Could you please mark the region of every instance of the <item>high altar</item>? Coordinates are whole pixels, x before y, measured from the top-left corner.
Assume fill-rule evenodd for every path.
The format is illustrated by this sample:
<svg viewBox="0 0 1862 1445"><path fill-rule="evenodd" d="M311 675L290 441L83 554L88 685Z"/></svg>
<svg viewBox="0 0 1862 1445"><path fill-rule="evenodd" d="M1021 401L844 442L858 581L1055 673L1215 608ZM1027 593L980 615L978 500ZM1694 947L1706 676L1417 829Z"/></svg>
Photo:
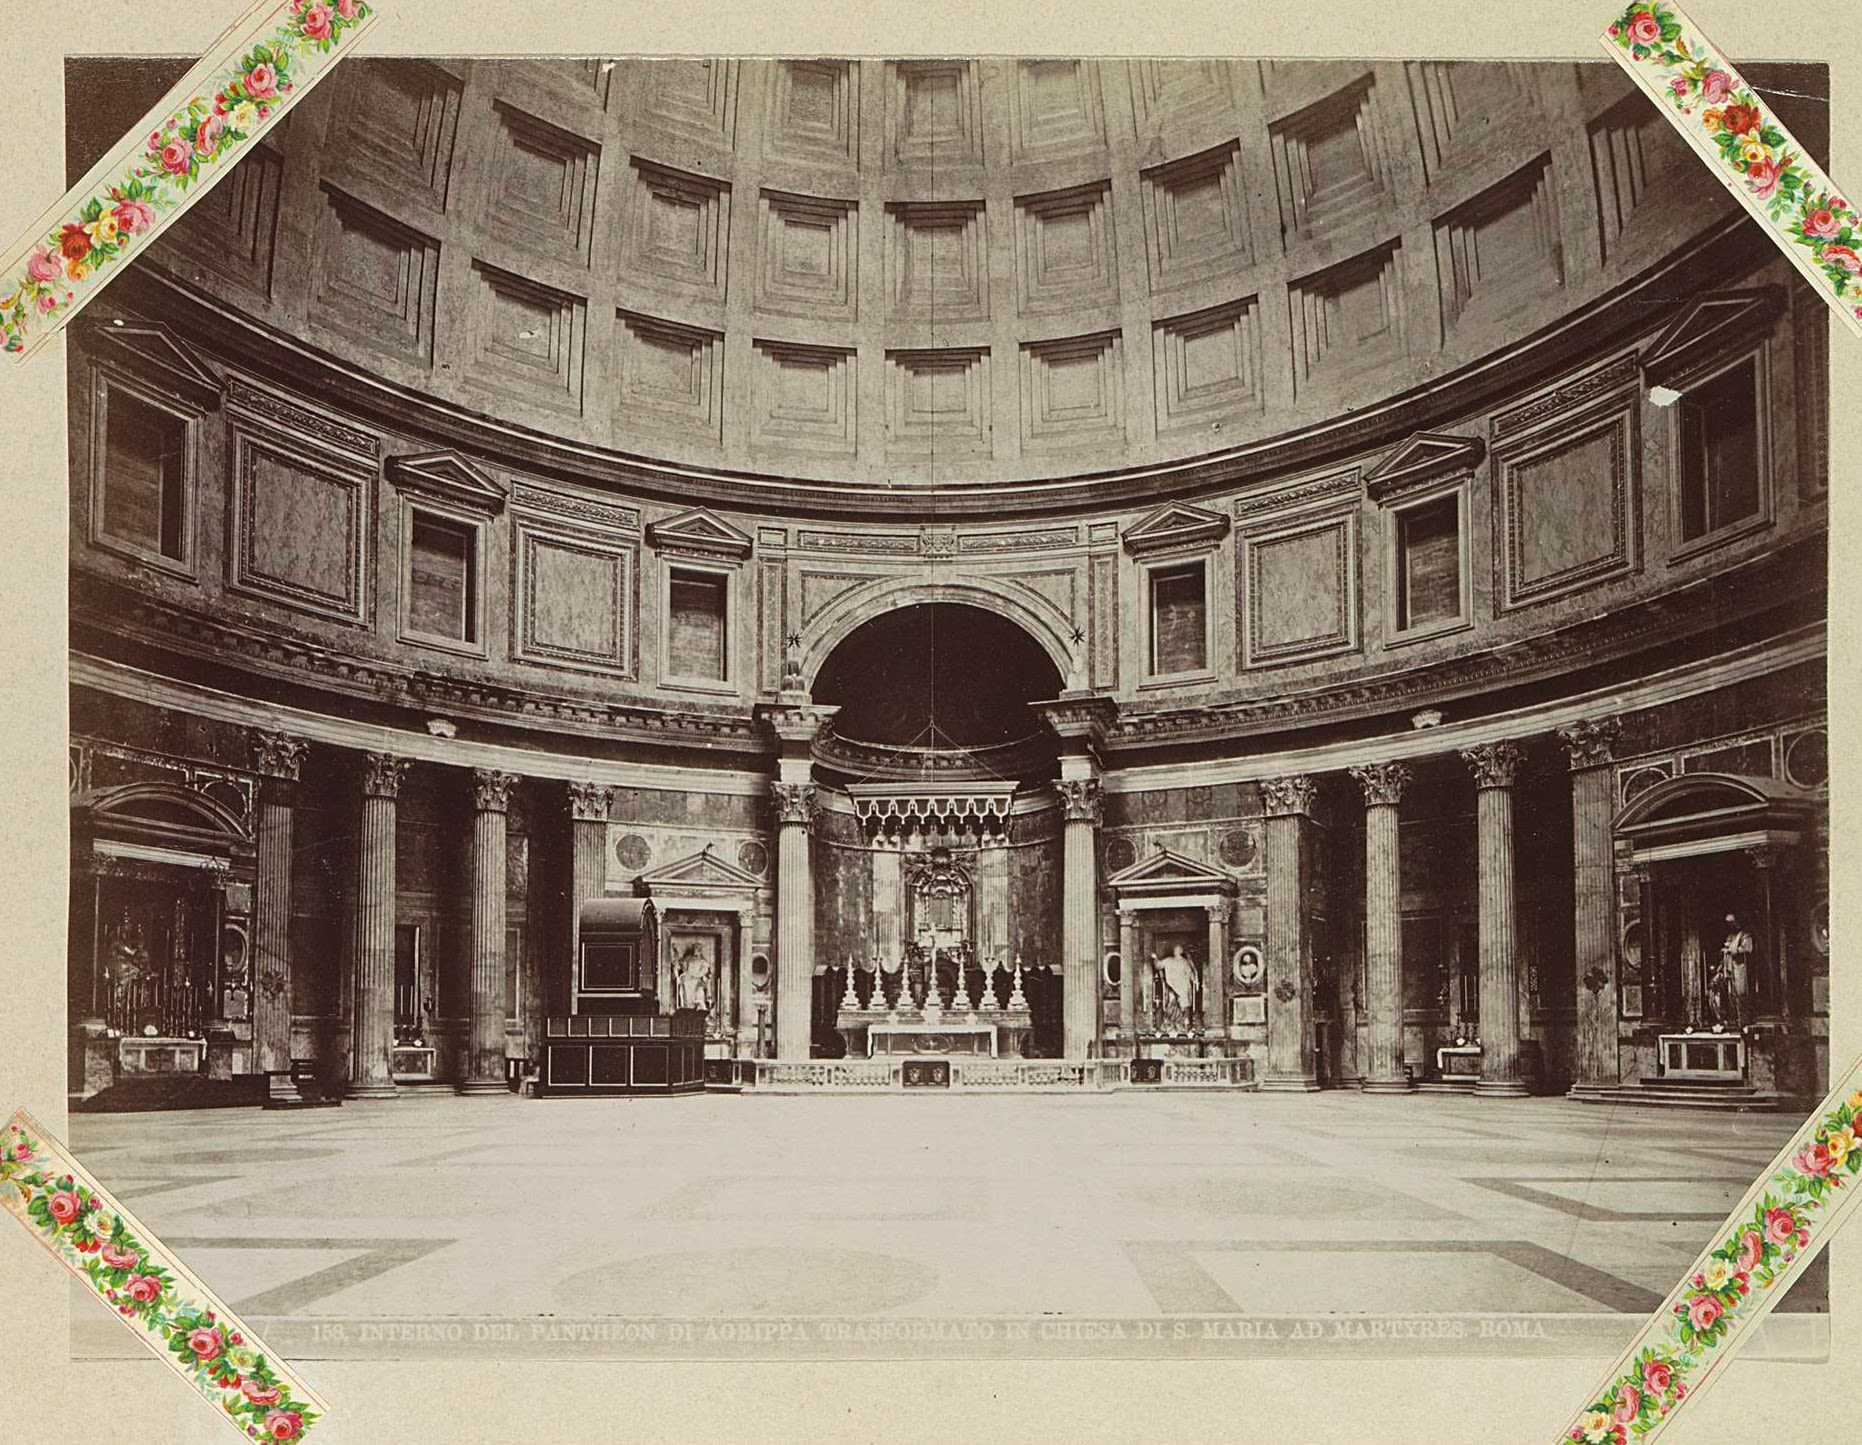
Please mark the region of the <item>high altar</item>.
<svg viewBox="0 0 1862 1445"><path fill-rule="evenodd" d="M966 1054L1017 1058L1027 1049L1033 1024L1020 957L1009 949L1008 821L1016 787L1014 782L971 782L962 784L853 784L848 791L870 845L873 889L871 953L848 960L834 1022L851 1056Z"/></svg>

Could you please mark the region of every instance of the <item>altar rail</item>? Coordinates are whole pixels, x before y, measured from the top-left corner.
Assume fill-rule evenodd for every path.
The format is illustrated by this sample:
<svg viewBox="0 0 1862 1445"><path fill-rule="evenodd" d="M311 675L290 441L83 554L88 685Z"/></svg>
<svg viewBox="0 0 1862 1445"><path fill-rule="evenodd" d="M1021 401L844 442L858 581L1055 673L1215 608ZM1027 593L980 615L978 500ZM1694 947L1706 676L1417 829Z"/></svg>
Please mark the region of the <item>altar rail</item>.
<svg viewBox="0 0 1862 1445"><path fill-rule="evenodd" d="M906 1074L910 1065L932 1063L948 1066L948 1083L929 1085L955 1092L1088 1092L1108 1090L1208 1089L1251 1090L1258 1088L1253 1057L1157 1060L1134 1081L1130 1059L996 1059L949 1056L934 1060L867 1058L796 1061L755 1060L752 1087L765 1092L837 1091L872 1092L926 1087L922 1068L908 1085Z"/></svg>

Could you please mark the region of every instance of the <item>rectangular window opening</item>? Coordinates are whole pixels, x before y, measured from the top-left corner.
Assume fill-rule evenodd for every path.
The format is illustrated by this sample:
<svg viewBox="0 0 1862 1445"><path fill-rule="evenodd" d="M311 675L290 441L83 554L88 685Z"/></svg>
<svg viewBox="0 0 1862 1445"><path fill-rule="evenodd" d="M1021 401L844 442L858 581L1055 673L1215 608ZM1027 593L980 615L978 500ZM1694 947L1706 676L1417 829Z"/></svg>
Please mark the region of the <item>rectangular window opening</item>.
<svg viewBox="0 0 1862 1445"><path fill-rule="evenodd" d="M1207 667L1206 607L1204 567L1200 562L1159 569L1151 573L1152 673L1159 676L1200 671Z"/></svg>
<svg viewBox="0 0 1862 1445"><path fill-rule="evenodd" d="M1756 516L1761 509L1757 368L1750 359L1685 393L1680 403L1680 454L1679 459L1682 541L1692 541Z"/></svg>
<svg viewBox="0 0 1862 1445"><path fill-rule="evenodd" d="M409 631L468 644L478 642L477 593L477 533L473 526L417 511L411 517L409 543L409 589L407 613Z"/></svg>
<svg viewBox="0 0 1862 1445"><path fill-rule="evenodd" d="M1462 609L1460 515L1458 497L1448 496L1404 510L1396 514L1396 631L1402 632L1461 620Z"/></svg>
<svg viewBox="0 0 1862 1445"><path fill-rule="evenodd" d="M726 578L714 574L674 570L670 576L668 593L669 615L667 651L669 672L674 677L722 683L727 680L727 605Z"/></svg>
<svg viewBox="0 0 1862 1445"><path fill-rule="evenodd" d="M130 393L112 388L105 395L105 459L100 534L152 554L178 562L187 562L186 509L188 421L150 404Z"/></svg>

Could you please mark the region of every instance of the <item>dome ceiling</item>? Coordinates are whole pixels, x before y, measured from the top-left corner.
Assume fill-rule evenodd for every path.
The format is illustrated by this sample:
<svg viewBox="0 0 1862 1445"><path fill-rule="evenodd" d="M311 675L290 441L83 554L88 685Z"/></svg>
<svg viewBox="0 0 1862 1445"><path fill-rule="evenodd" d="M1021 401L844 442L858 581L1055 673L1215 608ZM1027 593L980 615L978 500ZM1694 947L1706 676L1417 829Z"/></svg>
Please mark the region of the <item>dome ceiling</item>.
<svg viewBox="0 0 1862 1445"><path fill-rule="evenodd" d="M1664 174L1682 143L1607 64L1057 60L716 60L661 61L352 61L159 247L159 265L266 326L450 406L607 451L724 471L880 485L1031 480L1180 462L1319 423L1472 364L1630 278L1730 207L1697 165ZM1587 116L1593 146L1549 146ZM1664 208L1643 205L1655 177L1664 180Z"/></svg>

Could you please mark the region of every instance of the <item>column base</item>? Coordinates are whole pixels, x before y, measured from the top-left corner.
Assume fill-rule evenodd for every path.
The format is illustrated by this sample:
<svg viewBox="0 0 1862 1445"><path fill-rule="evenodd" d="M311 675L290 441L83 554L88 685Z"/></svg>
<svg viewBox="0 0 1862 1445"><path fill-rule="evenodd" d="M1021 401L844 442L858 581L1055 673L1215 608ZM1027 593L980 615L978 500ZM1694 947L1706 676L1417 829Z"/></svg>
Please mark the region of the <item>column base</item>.
<svg viewBox="0 0 1862 1445"><path fill-rule="evenodd" d="M1416 1092L1415 1084L1407 1078L1390 1080L1365 1080L1362 1086L1362 1092L1366 1094L1383 1095L1395 1095L1412 1094Z"/></svg>
<svg viewBox="0 0 1862 1445"><path fill-rule="evenodd" d="M348 1097L362 1099L381 1099L398 1097L400 1090L392 1081L382 1082L353 1083L348 1086L346 1093Z"/></svg>
<svg viewBox="0 0 1862 1445"><path fill-rule="evenodd" d="M1259 1085L1259 1092L1318 1092L1321 1087L1315 1075L1305 1074L1301 1075L1268 1075L1261 1078Z"/></svg>
<svg viewBox="0 0 1862 1445"><path fill-rule="evenodd" d="M483 1096L509 1093L510 1089L506 1081L499 1079L485 1079L481 1080L469 1080L458 1085L457 1092L463 1096Z"/></svg>
<svg viewBox="0 0 1862 1445"><path fill-rule="evenodd" d="M1482 1079L1476 1082L1473 1090L1474 1096L1488 1098L1526 1098L1529 1092L1525 1083L1519 1080L1492 1080Z"/></svg>

